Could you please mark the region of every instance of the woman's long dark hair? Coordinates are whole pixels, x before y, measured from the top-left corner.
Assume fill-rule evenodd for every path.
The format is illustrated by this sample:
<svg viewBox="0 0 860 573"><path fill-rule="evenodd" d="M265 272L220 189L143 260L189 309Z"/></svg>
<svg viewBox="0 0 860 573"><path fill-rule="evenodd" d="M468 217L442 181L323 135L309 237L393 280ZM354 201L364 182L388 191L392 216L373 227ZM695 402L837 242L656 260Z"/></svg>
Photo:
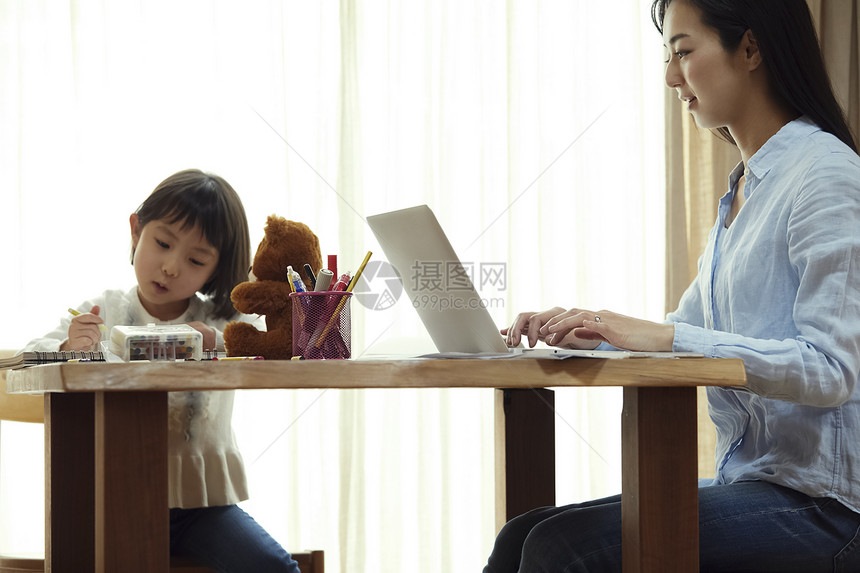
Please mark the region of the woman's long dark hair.
<svg viewBox="0 0 860 573"><path fill-rule="evenodd" d="M686 2L701 11L703 23L717 31L724 49L732 52L737 49L745 32L751 30L756 39L774 93L798 114L808 116L824 131L831 133L857 152L857 147L844 113L836 99L827 73L812 19L806 0L677 0ZM651 10L653 23L662 34L666 9L673 0L654 0ZM726 127L717 128L718 133L729 141L734 142Z"/></svg>

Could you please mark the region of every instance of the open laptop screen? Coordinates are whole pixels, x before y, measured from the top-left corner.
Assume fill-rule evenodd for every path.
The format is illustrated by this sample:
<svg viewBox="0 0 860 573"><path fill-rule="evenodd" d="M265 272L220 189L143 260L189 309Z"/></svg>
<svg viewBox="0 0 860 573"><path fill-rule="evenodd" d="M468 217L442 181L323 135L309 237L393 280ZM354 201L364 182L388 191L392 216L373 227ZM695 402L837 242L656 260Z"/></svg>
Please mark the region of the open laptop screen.
<svg viewBox="0 0 860 573"><path fill-rule="evenodd" d="M498 330L438 221L427 204L368 217L367 221L390 263L398 273L404 289L440 353L455 352L477 353L484 352L508 352L507 348ZM439 275L453 280L434 280L426 275L426 269L435 269Z"/></svg>

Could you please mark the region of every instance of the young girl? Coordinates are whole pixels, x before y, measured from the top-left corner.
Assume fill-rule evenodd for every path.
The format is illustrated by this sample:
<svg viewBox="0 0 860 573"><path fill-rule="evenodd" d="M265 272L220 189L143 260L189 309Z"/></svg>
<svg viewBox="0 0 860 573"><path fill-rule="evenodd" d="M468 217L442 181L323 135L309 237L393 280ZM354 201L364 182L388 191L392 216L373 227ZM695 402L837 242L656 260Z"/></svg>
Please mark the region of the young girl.
<svg viewBox="0 0 860 573"><path fill-rule="evenodd" d="M223 178L196 170L185 170L165 179L130 217L132 257L137 283L130 291L109 290L77 307L81 315L63 318L59 327L43 338L32 341L24 350L93 350L101 340L100 326L162 324L188 324L203 334L203 349L224 350L222 331L229 320L253 320L235 311L229 296L234 286L248 278L251 253L246 215L238 195ZM169 493L171 554L190 555L222 572L299 572L296 562L265 530L235 504L248 498L244 466L231 429L234 392L169 392Z"/></svg>
<svg viewBox="0 0 860 573"><path fill-rule="evenodd" d="M708 388L709 410L718 431L716 480L699 489L700 566L702 571L803 572L860 571L860 390L857 383L860 372L860 162L850 130L831 90L805 0L654 0L652 12L667 51L666 83L686 105L700 127L717 129L738 146L743 162L732 172L694 282L685 292L676 311L662 325L606 311L555 308L541 313L521 313L503 333L512 347L525 335L532 346L539 340L566 347L698 352L710 357L742 358L749 384L743 389ZM538 509L512 520L501 530L484 572L621 572L621 515L618 497L564 507Z"/></svg>

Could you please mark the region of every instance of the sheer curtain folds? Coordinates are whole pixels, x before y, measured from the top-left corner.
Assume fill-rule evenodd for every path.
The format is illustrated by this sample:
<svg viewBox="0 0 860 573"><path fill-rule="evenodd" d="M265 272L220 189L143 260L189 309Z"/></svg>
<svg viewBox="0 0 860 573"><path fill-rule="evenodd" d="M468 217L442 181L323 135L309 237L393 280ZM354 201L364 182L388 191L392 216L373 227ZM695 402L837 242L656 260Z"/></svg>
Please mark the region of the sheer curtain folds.
<svg viewBox="0 0 860 573"><path fill-rule="evenodd" d="M180 168L197 167L224 175L243 197L255 246L270 212L307 223L318 234L324 255L338 253L341 270L354 270L367 250L384 259L363 219L368 215L426 202L436 213L500 327L520 312L557 305L608 308L660 320L664 307L663 94L660 39L650 23L647 1L372 2L192 1L5 1L0 2L0 190L0 239L5 254L1 295L6 304L0 347L15 348L51 328L66 309L107 288L128 288L134 279L129 261L128 216L161 179ZM493 399L490 391L247 391L238 395L234 423L250 476L252 499L242 504L289 549L323 548L332 571L475 571L483 564L494 537ZM558 503L616 493L620 489L619 392L599 390L557 392ZM353 306L355 356L381 352L421 352L432 348L409 300L402 299L388 309ZM0 468L14 473L18 463L4 447ZM491 280L480 275L481 263L502 271ZM36 514L31 530L40 529L42 516ZM5 424L3 446L13 430ZM42 456L37 442L28 451Z"/></svg>

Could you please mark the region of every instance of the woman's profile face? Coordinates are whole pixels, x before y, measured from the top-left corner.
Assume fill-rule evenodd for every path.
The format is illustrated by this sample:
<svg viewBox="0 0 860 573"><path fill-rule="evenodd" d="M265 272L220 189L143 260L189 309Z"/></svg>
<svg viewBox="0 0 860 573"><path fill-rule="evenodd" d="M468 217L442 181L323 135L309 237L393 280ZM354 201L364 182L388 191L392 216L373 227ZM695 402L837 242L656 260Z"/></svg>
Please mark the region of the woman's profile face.
<svg viewBox="0 0 860 573"><path fill-rule="evenodd" d="M738 119L744 108L743 102L748 95L748 71L744 56L743 42L734 54L726 51L722 45L717 31L701 22L701 11L683 0L675 0L668 5L663 23L663 43L667 62L665 81L669 88L674 89L701 128L713 128L729 126Z"/></svg>

